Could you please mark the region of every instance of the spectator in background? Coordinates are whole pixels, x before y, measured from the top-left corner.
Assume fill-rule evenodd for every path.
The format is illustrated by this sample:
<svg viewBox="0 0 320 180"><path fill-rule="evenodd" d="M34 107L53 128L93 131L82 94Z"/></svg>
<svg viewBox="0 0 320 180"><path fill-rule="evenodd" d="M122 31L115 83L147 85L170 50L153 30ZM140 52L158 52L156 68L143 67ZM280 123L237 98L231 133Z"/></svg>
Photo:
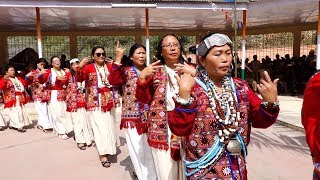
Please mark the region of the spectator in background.
<svg viewBox="0 0 320 180"><path fill-rule="evenodd" d="M190 63L196 65L197 63L196 47L197 46L191 46L189 49L189 54L187 56L187 61L190 65Z"/></svg>
<svg viewBox="0 0 320 180"><path fill-rule="evenodd" d="M61 61L61 69L67 68L67 65L68 63L66 59L66 55L64 54L62 54L60 59Z"/></svg>

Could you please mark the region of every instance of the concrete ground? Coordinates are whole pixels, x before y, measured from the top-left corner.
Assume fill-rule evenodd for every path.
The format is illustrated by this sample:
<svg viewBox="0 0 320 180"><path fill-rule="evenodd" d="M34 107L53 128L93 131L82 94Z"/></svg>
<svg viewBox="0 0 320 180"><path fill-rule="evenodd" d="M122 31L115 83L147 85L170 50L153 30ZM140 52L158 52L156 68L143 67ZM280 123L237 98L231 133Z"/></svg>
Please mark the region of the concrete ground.
<svg viewBox="0 0 320 180"><path fill-rule="evenodd" d="M120 131L121 146L119 147L117 155L110 158L113 164L110 168L104 168L100 165L97 152L95 148L91 147L84 151L80 151L77 147L73 139L65 140L58 139L52 132L47 134L37 129L28 129L26 133L20 133L13 130L7 129L4 131L0 132L0 180L39 180L43 179L50 180L85 180L89 179L100 180L127 180L132 179L132 173L133 169L123 132ZM248 155L247 162L249 175L249 179L266 180L292 180L311 179L313 167L309 151L305 141L305 134L298 129L299 121L300 109L302 102L302 98L288 97L279 97L281 105L281 110L278 123L267 129L252 129L251 142L248 148ZM31 103L28 109L31 114L35 111ZM286 127L290 122L292 126ZM36 119L35 114L32 118Z"/></svg>

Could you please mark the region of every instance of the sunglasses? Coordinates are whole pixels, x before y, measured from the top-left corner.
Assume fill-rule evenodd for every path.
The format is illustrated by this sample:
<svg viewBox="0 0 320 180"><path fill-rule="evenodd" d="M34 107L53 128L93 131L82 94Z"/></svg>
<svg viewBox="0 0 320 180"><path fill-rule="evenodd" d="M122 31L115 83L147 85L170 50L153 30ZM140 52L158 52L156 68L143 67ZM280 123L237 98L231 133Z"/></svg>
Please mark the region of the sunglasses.
<svg viewBox="0 0 320 180"><path fill-rule="evenodd" d="M104 53L94 53L98 56L97 57L103 56L104 58L106 54Z"/></svg>

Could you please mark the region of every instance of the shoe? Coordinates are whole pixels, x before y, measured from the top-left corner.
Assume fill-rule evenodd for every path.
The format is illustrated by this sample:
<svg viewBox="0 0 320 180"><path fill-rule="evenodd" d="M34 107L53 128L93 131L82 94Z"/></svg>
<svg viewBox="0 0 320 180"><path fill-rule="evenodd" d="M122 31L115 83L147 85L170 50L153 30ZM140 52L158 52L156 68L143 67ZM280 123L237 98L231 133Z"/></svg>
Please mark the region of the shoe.
<svg viewBox="0 0 320 180"><path fill-rule="evenodd" d="M61 135L59 135L59 138L65 140L69 139L69 137L65 134Z"/></svg>
<svg viewBox="0 0 320 180"><path fill-rule="evenodd" d="M1 126L0 127L0 131L4 131L5 129L5 127Z"/></svg>
<svg viewBox="0 0 320 180"><path fill-rule="evenodd" d="M109 168L111 166L111 162L108 160L104 161L101 161L102 166L106 168Z"/></svg>
<svg viewBox="0 0 320 180"><path fill-rule="evenodd" d="M86 145L82 143L77 143L78 148L81 150L86 150Z"/></svg>

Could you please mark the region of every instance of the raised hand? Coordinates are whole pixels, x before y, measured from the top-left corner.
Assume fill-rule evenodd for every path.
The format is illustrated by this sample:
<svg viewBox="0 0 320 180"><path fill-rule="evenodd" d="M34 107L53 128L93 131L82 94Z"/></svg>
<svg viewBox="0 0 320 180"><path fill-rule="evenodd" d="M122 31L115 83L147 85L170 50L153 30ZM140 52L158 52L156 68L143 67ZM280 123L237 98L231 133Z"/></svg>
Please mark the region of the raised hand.
<svg viewBox="0 0 320 180"><path fill-rule="evenodd" d="M66 68L63 69L65 73L70 73L70 69Z"/></svg>
<svg viewBox="0 0 320 180"><path fill-rule="evenodd" d="M39 70L43 70L44 69L44 65L43 67L42 63L38 63L37 66L37 67Z"/></svg>
<svg viewBox="0 0 320 180"><path fill-rule="evenodd" d="M91 58L90 57L86 57L82 59L78 67L81 69L82 68L86 65L91 61Z"/></svg>
<svg viewBox="0 0 320 180"><path fill-rule="evenodd" d="M278 96L277 88L277 84L279 80L278 78L273 81L271 79L267 71L264 71L263 74L262 78L260 80L260 84L257 85L257 88L261 95L264 101L266 101L270 103L276 102L277 100L277 94Z"/></svg>
<svg viewBox="0 0 320 180"><path fill-rule="evenodd" d="M26 75L28 77L35 76L35 73L31 71Z"/></svg>
<svg viewBox="0 0 320 180"><path fill-rule="evenodd" d="M122 57L124 56L124 51L125 53L126 48L122 48L119 41L117 41L116 50L116 57L115 62L120 64L121 62Z"/></svg>
<svg viewBox="0 0 320 180"><path fill-rule="evenodd" d="M39 73L39 74L43 74L47 73L47 69L42 69Z"/></svg>
<svg viewBox="0 0 320 180"><path fill-rule="evenodd" d="M162 64L161 66L161 61L159 60L151 64L142 70L139 76L140 81L144 81L146 77L150 76L154 76L153 75L157 70L158 69L164 66Z"/></svg>
<svg viewBox="0 0 320 180"><path fill-rule="evenodd" d="M195 76L196 72L196 69L195 68L191 66L186 63L183 64L179 63L178 64L174 64L175 68L175 72L176 70L179 75L186 73L191 74L189 75Z"/></svg>
<svg viewBox="0 0 320 180"><path fill-rule="evenodd" d="M194 86L196 82L193 76L187 73L185 73L180 76L176 76L177 81L179 86L179 95L180 97L185 99L189 99L191 94L192 89Z"/></svg>

